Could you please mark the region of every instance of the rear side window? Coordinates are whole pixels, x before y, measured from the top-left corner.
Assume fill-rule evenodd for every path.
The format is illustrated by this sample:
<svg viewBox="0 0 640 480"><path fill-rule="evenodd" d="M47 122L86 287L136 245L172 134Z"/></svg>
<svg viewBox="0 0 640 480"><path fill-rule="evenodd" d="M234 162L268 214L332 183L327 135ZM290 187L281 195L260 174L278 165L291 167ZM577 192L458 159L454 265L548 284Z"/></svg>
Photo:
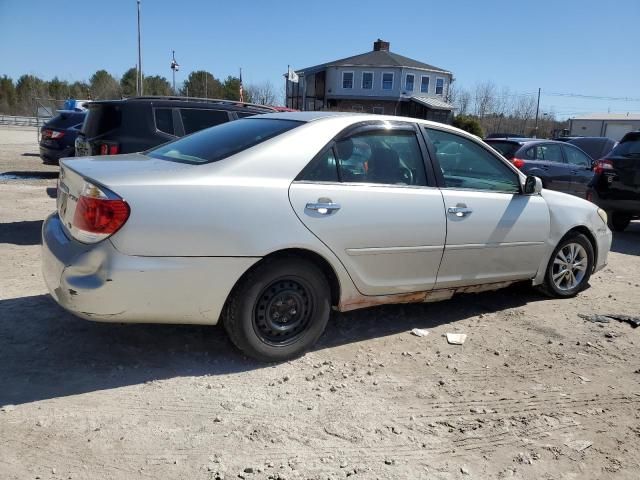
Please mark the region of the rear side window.
<svg viewBox="0 0 640 480"><path fill-rule="evenodd" d="M173 135L175 135L174 125L173 120L173 114L172 109L166 108L159 108L155 110L155 117L156 127L159 131Z"/></svg>
<svg viewBox="0 0 640 480"><path fill-rule="evenodd" d="M520 148L520 144L511 142L499 141L486 141L490 146L497 150L506 158L510 160L514 158L515 154Z"/></svg>
<svg viewBox="0 0 640 480"><path fill-rule="evenodd" d="M545 145L540 145L535 147L536 151L536 160L541 160L560 163L564 162L560 145L554 144L549 144Z"/></svg>
<svg viewBox="0 0 640 480"><path fill-rule="evenodd" d="M263 142L290 130L303 123L298 121L263 118L248 118L225 123L209 129L203 130L148 151L146 155L165 160L197 164L208 163L218 161Z"/></svg>
<svg viewBox="0 0 640 480"><path fill-rule="evenodd" d="M120 127L121 123L121 110L119 106L107 104L97 104L90 108L84 123L82 130L86 137L90 138L98 136Z"/></svg>
<svg viewBox="0 0 640 480"><path fill-rule="evenodd" d="M85 113L75 112L60 112L59 114L47 122L46 121L46 126L51 128L64 129L72 127L78 123L82 123L85 117Z"/></svg>
<svg viewBox="0 0 640 480"><path fill-rule="evenodd" d="M195 132L214 126L230 121L227 111L200 109L181 109L180 112L182 120L184 126L185 134L189 134Z"/></svg>

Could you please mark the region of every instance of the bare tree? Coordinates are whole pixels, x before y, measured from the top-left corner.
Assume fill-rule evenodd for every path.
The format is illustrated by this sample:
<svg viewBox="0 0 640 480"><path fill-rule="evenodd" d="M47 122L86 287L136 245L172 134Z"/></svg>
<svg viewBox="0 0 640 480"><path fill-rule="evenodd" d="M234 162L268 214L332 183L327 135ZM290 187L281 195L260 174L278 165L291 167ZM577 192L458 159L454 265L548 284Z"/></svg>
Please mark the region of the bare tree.
<svg viewBox="0 0 640 480"><path fill-rule="evenodd" d="M265 82L260 84L254 84L247 87L248 95L253 103L265 105L272 105L276 103L277 99L277 95L275 89L270 81Z"/></svg>
<svg viewBox="0 0 640 480"><path fill-rule="evenodd" d="M458 114L463 115L468 115L471 104L472 97L470 92L468 90L460 88L455 102L453 103L457 108Z"/></svg>
<svg viewBox="0 0 640 480"><path fill-rule="evenodd" d="M496 98L496 87L494 83L490 81L487 81L476 85L474 93L474 106L476 115L481 118L491 112L494 106Z"/></svg>

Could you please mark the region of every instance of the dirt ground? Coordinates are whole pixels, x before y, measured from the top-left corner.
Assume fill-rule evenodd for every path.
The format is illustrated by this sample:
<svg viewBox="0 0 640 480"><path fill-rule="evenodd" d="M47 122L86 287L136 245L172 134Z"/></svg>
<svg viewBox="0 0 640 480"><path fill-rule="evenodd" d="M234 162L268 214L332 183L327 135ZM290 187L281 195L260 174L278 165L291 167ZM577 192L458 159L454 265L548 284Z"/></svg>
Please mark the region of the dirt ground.
<svg viewBox="0 0 640 480"><path fill-rule="evenodd" d="M640 314L640 223L633 224L626 233L616 234L607 269L593 276L590 288L576 298L562 301L546 299L523 285L492 293L461 296L442 303L382 307L335 315L318 345L301 359L276 365L257 364L238 354L219 327L98 324L79 319L63 311L48 297L40 272L40 227L45 216L55 208L55 168L40 165L34 131L0 127L0 458L0 479L158 479L336 479L350 477L366 479L640 479L640 331L623 322L593 323L579 318L578 313ZM467 333L464 346L447 345L445 332ZM409 333L413 327L429 329L430 335L420 338Z"/></svg>

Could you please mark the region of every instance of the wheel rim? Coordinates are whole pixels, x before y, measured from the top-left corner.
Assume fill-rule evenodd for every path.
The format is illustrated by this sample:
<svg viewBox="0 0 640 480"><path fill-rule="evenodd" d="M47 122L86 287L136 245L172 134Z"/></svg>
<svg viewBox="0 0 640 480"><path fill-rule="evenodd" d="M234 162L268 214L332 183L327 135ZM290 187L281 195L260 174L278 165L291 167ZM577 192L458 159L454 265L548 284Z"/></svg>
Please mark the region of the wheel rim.
<svg viewBox="0 0 640 480"><path fill-rule="evenodd" d="M577 243L568 243L558 251L554 260L552 272L552 279L554 284L559 290L566 291L575 289L583 280L587 271L588 263L588 256L584 247Z"/></svg>
<svg viewBox="0 0 640 480"><path fill-rule="evenodd" d="M285 277L277 280L268 285L260 294L254 308L253 322L255 331L262 341L272 346L285 346L295 342L305 331L311 320L313 311L313 299L310 288L302 279L289 277Z"/></svg>

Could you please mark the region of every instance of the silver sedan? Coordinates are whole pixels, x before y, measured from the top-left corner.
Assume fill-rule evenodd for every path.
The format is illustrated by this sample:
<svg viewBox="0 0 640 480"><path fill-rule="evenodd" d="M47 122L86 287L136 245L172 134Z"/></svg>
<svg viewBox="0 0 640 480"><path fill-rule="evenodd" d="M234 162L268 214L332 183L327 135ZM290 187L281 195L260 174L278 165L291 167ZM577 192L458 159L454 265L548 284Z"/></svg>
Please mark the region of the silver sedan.
<svg viewBox="0 0 640 480"><path fill-rule="evenodd" d="M308 349L322 334L332 309L342 312L381 304L438 301L459 293L497 289L524 279L554 297L573 297L585 287L591 274L605 267L612 238L603 211L587 201L553 191L542 190L540 179L525 176L495 151L472 135L446 125L409 118L371 115L303 112L261 115L213 127L140 154L66 159L61 162L57 209L43 225L43 273L50 292L59 304L80 317L97 321L211 324L222 322L233 342L245 353L260 360L275 361L293 357Z"/></svg>

